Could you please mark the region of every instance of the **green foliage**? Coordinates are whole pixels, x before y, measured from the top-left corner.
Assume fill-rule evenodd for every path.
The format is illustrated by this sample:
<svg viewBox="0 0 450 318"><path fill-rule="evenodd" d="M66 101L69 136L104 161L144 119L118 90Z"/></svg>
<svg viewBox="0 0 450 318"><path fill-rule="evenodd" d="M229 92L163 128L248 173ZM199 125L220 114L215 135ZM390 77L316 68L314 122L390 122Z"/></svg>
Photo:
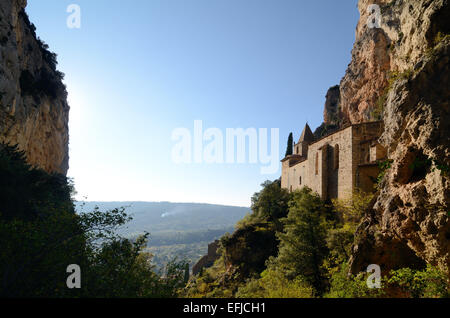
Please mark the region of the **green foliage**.
<svg viewBox="0 0 450 318"><path fill-rule="evenodd" d="M434 46L435 46L442 42L448 40L446 39L450 39L450 34L446 34L442 32L438 32L435 37L433 41Z"/></svg>
<svg viewBox="0 0 450 318"><path fill-rule="evenodd" d="M430 265L429 264L425 270L415 270L408 268L404 268L396 270L390 272L390 277L388 281L389 284L400 288L404 292L406 296L416 298L441 298L450 296L450 286L448 278L445 274L438 269Z"/></svg>
<svg viewBox="0 0 450 318"><path fill-rule="evenodd" d="M330 281L331 286L329 292L324 296L328 298L354 298L397 297L434 298L449 297L450 286L446 274L436 268L429 265L425 270L415 270L408 268L404 268L391 271L389 277L382 277L381 282L381 288L368 288L366 283L369 273L359 273L357 276L349 275L349 268L347 263L343 263L338 270L333 272Z"/></svg>
<svg viewBox="0 0 450 318"><path fill-rule="evenodd" d="M254 223L255 223L255 219L254 214L248 213L240 220L236 223L236 229L244 228Z"/></svg>
<svg viewBox="0 0 450 318"><path fill-rule="evenodd" d="M168 264L164 277L157 275L151 262L151 255L142 251L146 244L147 234L133 241L121 238L116 233L118 227L123 225L130 219L122 208L101 212L97 209L91 212L80 215L75 214L71 197L73 189L64 177L57 175L50 175L27 164L23 153L12 147L1 144L0 149L0 245L2 249L0 256L0 296L7 297L174 297L184 284L186 264L175 260ZM69 289L66 285L67 274L66 269L69 264L78 264L81 269L81 289Z"/></svg>
<svg viewBox="0 0 450 318"><path fill-rule="evenodd" d="M49 50L49 46L36 35L36 28L34 24L30 22L28 15L24 9L22 9L19 13L19 17L21 17L26 25L30 31L32 35L36 40L41 51L42 56L44 61L48 64L53 71L56 71L57 61L57 55Z"/></svg>
<svg viewBox="0 0 450 318"><path fill-rule="evenodd" d="M344 199L333 199L332 201L334 210L337 218L340 224L343 225L345 224L352 227L354 231L361 220L364 213L368 208L370 203L374 196L373 194L364 192L359 190L357 190L352 193L351 197Z"/></svg>
<svg viewBox="0 0 450 318"><path fill-rule="evenodd" d="M278 220L288 215L288 204L290 197L289 192L285 189L281 188L281 183L279 179L274 181L267 181L262 184L263 189L259 192L254 194L251 199L252 203L251 208L253 212L252 217L253 220L274 222L279 230L281 225Z"/></svg>
<svg viewBox="0 0 450 318"><path fill-rule="evenodd" d="M327 233L327 239L326 237L327 246L330 252L328 257L331 262L326 264L329 266L332 264L340 264L346 261L350 258L351 247L354 241L354 230L352 226L345 225L339 228L333 229L329 229Z"/></svg>
<svg viewBox="0 0 450 318"><path fill-rule="evenodd" d="M51 70L56 71L57 64L57 54L50 51L49 52L49 47L44 41L39 38L37 38L37 40L39 47L40 48L43 60L48 64Z"/></svg>
<svg viewBox="0 0 450 318"><path fill-rule="evenodd" d="M11 146L0 143L0 215L5 219L10 219L14 217L19 217L25 219L32 219L49 213L53 213L53 210L64 210L68 212L73 212L73 205L71 201L71 195L73 191L73 187L69 180L64 176L56 174L50 175L40 169L33 169L30 165L25 162L25 157L24 152L19 151L17 146Z"/></svg>
<svg viewBox="0 0 450 318"><path fill-rule="evenodd" d="M65 85L60 82L64 79L64 74L57 70L57 54L50 51L48 45L36 35L36 28L34 24L30 22L29 17L23 8L19 13L19 17L21 17L28 28L26 32L30 31L37 43L42 56L43 61L46 62L51 71L49 71L45 68L41 68L35 78L28 70L22 72L20 79L21 89L25 95L31 95L37 97L43 93L51 97L55 98L60 92L65 90ZM31 46L27 47L30 51Z"/></svg>
<svg viewBox="0 0 450 318"><path fill-rule="evenodd" d="M349 268L347 263L343 263L338 270L333 272L330 281L330 288L329 292L324 295L325 298L370 298L383 297L384 293L383 289L373 288L368 288L367 283L368 273L361 273L357 276L349 275ZM383 286L383 279L382 281L382 288Z"/></svg>
<svg viewBox="0 0 450 318"><path fill-rule="evenodd" d="M389 92L386 88L381 95L378 98L375 105L374 109L371 110L371 119L376 120L381 120L384 118L383 117L385 106L387 100L388 92Z"/></svg>
<svg viewBox="0 0 450 318"><path fill-rule="evenodd" d="M345 263L349 260L351 253L351 248L355 240L355 231L361 220L365 211L367 210L374 196L373 194L360 191L355 191L352 196L346 199L336 199L332 200L333 206L337 221L329 226L327 230L327 246L329 250L329 253L323 265L326 270L328 279L335 273L340 270L341 265Z"/></svg>
<svg viewBox="0 0 450 318"><path fill-rule="evenodd" d="M284 231L277 235L280 241L279 254L275 262L285 272L287 277L291 278L300 276L304 277L305 281L313 286L319 294L324 291L324 273L322 268L322 264L328 252L326 241L327 222L325 218L326 208L323 202L317 194L313 193L311 189L305 187L300 190L293 193L293 197L289 204L289 213L287 218L283 219Z"/></svg>
<svg viewBox="0 0 450 318"><path fill-rule="evenodd" d="M329 217L327 204L308 188L289 194L287 216L276 221L269 213L257 213L261 211L271 211L271 199L279 198L275 193L272 182L266 182L263 190L254 196L254 213L248 215L238 224L237 229L233 234L224 235L221 239L220 257L211 268L206 269L190 281L183 295L189 297L296 298L318 297L339 298L414 297L448 297L449 286L447 275L431 267L424 271L405 269L391 272L391 277L381 277L381 288L368 288L367 281L370 273L350 274L348 264L357 226L373 199L373 194L358 191L346 200L332 200L334 217ZM278 255L269 253L262 256L261 251L266 250L273 239L265 241L263 236L258 236L270 229L276 229L276 236L279 240ZM260 259L266 259L265 266L257 266L252 262L256 256ZM390 169L392 161L381 162L382 170ZM445 207L439 207L440 211ZM276 222L282 226L276 226Z"/></svg>
<svg viewBox="0 0 450 318"><path fill-rule="evenodd" d="M293 136L292 131L289 135L287 143L287 147L285 155L285 157L289 155L292 155L293 153Z"/></svg>
<svg viewBox="0 0 450 318"><path fill-rule="evenodd" d="M231 235L221 239L221 243L223 246L223 255L226 262L232 266L238 269L241 278L246 278L254 274L257 274L263 271L266 267L266 260L271 256L277 255L278 247L278 242L276 236L275 225L270 222L264 222L260 223L254 223L244 228L238 229Z"/></svg>
<svg viewBox="0 0 450 318"><path fill-rule="evenodd" d="M228 272L225 265L225 261L222 255L214 264L212 267L204 269L196 276L192 277L184 290L181 294L182 297L196 298L213 297L219 298L228 297L233 297L239 285L239 278L232 273Z"/></svg>
<svg viewBox="0 0 450 318"><path fill-rule="evenodd" d="M23 19L25 24L28 28L32 34L35 39L36 37L36 28L34 24L30 22L28 15L25 10L26 9L21 9L17 15Z"/></svg>
<svg viewBox="0 0 450 318"><path fill-rule="evenodd" d="M273 267L270 267L261 273L259 280L254 278L247 281L245 285L240 286L236 294L236 298L312 298L314 294L314 289L310 286L299 276L293 279L289 279L280 271Z"/></svg>
<svg viewBox="0 0 450 318"><path fill-rule="evenodd" d="M29 70L23 70L19 79L21 90L23 95L28 95L32 96L36 99L43 96L48 96L52 98L55 98L63 92L65 91L65 85L61 82L64 78L64 74L58 71L50 72L45 68L41 68L34 77Z"/></svg>
<svg viewBox="0 0 450 318"><path fill-rule="evenodd" d="M387 85L381 94L378 98L370 114L370 118L374 120L383 120L384 111L387 100L388 95L391 90L396 82L400 80L408 79L412 77L414 73L414 69L408 69L407 71L401 72L396 71L388 73L387 80L388 81Z"/></svg>
<svg viewBox="0 0 450 318"><path fill-rule="evenodd" d="M70 264L78 264L84 269L87 262L87 252L84 240L76 215L66 211L56 211L51 208L45 209L41 206L39 207L45 211L45 217L35 217L31 220L19 218L0 219L0 244L2 248L0 255L0 296L5 297L64 297L73 294L65 285L67 276L66 267Z"/></svg>
<svg viewBox="0 0 450 318"><path fill-rule="evenodd" d="M394 71L389 73L388 76L388 86L390 90L393 87L394 83L398 81L399 80L406 80L410 78L414 75L414 70L411 68L402 72Z"/></svg>
<svg viewBox="0 0 450 318"><path fill-rule="evenodd" d="M376 181L375 183L377 188L380 188L382 180L386 174L387 170L391 168L392 166L393 160L391 159L386 159L388 160L380 161L378 164L380 171L376 179Z"/></svg>

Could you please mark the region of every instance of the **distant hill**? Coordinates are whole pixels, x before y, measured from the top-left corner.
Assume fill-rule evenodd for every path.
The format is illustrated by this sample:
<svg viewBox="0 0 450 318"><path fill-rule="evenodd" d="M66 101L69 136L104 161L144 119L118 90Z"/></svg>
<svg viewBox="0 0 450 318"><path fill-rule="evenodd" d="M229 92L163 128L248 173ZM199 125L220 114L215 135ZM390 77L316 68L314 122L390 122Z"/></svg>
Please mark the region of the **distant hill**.
<svg viewBox="0 0 450 318"><path fill-rule="evenodd" d="M149 250L155 254L154 262L161 268L171 257L187 258L192 265L207 252L207 245L227 232L233 232L235 223L251 212L250 208L198 203L145 202L76 202L76 209L78 213L92 211L97 205L101 211L109 210L120 207L126 207L126 212L134 219L119 230L119 234L128 238L134 238L145 232L150 232Z"/></svg>

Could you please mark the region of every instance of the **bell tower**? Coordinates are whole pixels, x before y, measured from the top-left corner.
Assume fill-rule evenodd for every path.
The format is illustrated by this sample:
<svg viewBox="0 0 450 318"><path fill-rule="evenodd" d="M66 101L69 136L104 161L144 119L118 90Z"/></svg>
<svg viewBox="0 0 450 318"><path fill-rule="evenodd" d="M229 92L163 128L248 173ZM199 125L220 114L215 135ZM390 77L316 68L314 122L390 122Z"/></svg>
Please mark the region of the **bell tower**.
<svg viewBox="0 0 450 318"><path fill-rule="evenodd" d="M307 157L308 147L310 143L314 142L314 136L307 122L298 141L294 148L294 153L301 156L305 158Z"/></svg>

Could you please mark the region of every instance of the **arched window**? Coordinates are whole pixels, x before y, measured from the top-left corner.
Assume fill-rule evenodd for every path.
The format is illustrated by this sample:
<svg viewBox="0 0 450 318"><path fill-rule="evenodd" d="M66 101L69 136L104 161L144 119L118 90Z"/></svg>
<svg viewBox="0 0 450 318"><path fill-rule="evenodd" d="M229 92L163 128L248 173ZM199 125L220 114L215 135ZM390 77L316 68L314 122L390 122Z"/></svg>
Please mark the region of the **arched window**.
<svg viewBox="0 0 450 318"><path fill-rule="evenodd" d="M315 158L315 175L318 175L319 165L319 156L317 151Z"/></svg>
<svg viewBox="0 0 450 318"><path fill-rule="evenodd" d="M335 170L339 169L339 150L340 152L339 146L337 143L334 150L334 168Z"/></svg>

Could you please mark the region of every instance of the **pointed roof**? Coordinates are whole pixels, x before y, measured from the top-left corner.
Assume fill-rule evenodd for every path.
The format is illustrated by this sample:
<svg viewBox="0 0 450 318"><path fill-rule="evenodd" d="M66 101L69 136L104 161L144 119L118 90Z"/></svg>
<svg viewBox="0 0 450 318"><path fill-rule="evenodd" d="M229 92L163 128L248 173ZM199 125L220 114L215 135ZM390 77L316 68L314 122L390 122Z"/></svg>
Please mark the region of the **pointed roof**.
<svg viewBox="0 0 450 318"><path fill-rule="evenodd" d="M307 142L313 142L315 138L307 122L303 130L299 140L298 143L306 141Z"/></svg>

